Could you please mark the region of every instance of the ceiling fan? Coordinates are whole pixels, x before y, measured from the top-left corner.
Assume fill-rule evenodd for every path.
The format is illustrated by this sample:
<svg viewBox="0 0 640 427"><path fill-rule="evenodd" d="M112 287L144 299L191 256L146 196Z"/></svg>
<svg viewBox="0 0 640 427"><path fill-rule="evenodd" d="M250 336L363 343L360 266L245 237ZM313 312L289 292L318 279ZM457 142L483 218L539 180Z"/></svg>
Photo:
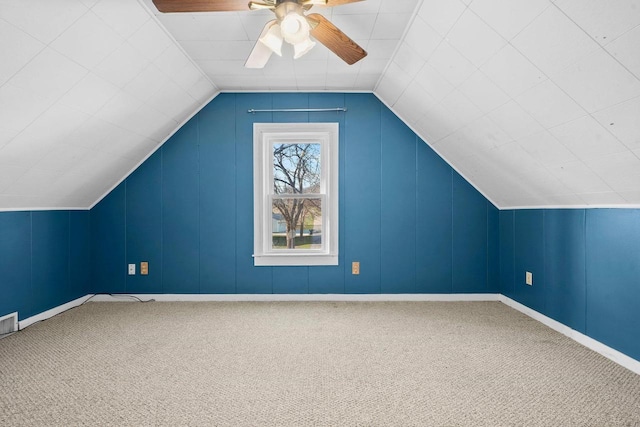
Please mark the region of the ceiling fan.
<svg viewBox="0 0 640 427"><path fill-rule="evenodd" d="M152 0L159 11L164 13L193 12L245 11L267 9L271 10L276 14L276 19L267 22L245 64L246 68L263 68L273 53L282 56L281 49L284 40L294 46L294 58L299 58L312 49L316 44L310 36L324 45L348 64L352 65L367 56L367 52L322 15L316 13L305 15L304 12L309 10L313 5L334 6L357 2L363 0L263 0L259 1L235 0Z"/></svg>

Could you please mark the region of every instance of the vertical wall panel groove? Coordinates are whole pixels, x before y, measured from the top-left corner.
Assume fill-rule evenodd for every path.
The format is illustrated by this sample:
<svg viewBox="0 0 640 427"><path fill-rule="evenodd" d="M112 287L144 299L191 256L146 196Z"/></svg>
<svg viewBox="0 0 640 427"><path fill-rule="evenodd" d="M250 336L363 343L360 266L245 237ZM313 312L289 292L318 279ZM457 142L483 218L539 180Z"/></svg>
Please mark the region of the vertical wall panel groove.
<svg viewBox="0 0 640 427"><path fill-rule="evenodd" d="M90 274L89 211L28 211L24 212L0 212L0 296L0 316L16 311L21 320L62 304L85 294Z"/></svg>
<svg viewBox="0 0 640 427"><path fill-rule="evenodd" d="M128 178L122 196L116 191L97 206L92 216L101 226L92 225L93 246L98 247L95 274L115 268L116 255L101 254L98 243L108 230L107 219L120 217L117 212L121 203L126 224L116 221L112 226L115 233L120 227L126 237L123 248L115 248L110 252L137 264L145 258L155 258L150 267L152 277L126 277L127 291L178 293L273 293L488 292L497 290L498 280L491 272L498 269L499 257L492 254L492 238L498 240L498 230L493 228L488 203L372 94L245 93L219 95L169 140ZM253 267L253 122L283 122L338 121L340 128L340 250L338 266L316 267ZM347 106L347 113L247 113L247 109L292 108L327 108ZM361 262L361 275L351 275L351 261ZM122 292L117 279L109 288ZM106 279L97 281L107 287ZM124 262L117 268L127 269ZM142 220L150 217L149 225Z"/></svg>
<svg viewBox="0 0 640 427"><path fill-rule="evenodd" d="M501 292L521 303L640 361L640 342L637 338L638 325L640 325L640 288L638 280L640 276L640 219L640 209L547 209L537 210L500 211ZM514 259L515 282L513 291L510 296L504 284L510 266L506 260L509 255ZM524 274L526 270L534 272L534 283L531 287L524 284ZM504 232L510 228L513 230L513 246L509 248L509 237Z"/></svg>
<svg viewBox="0 0 640 427"><path fill-rule="evenodd" d="M96 206L89 212L0 213L0 291L6 296L0 303L0 313L18 309L21 319L90 292L181 293L285 293L487 292L492 260L488 258L491 233L485 199L461 178L372 94L220 94ZM252 124L256 122L277 121L334 121L340 124L340 253L338 266L285 268L253 267L253 185ZM246 114L248 109L277 107L348 107L347 113ZM351 261L361 261L361 275L351 275ZM140 261L149 261L150 275L139 274ZM127 263L136 263L136 276L127 276Z"/></svg>

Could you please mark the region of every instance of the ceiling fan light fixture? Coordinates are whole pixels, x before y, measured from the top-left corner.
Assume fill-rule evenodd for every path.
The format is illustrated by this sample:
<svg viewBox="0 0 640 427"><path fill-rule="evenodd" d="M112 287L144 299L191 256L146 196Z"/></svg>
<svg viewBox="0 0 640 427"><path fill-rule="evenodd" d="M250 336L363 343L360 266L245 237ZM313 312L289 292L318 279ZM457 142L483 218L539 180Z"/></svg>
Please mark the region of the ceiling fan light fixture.
<svg viewBox="0 0 640 427"><path fill-rule="evenodd" d="M294 45L294 59L297 59L301 57L310 51L316 44L316 43L312 41L308 36L307 38L295 44Z"/></svg>
<svg viewBox="0 0 640 427"><path fill-rule="evenodd" d="M263 68L274 53L282 57L282 46L284 41L292 45L294 49L294 59L300 58L314 48L317 41L322 44L350 66L367 56L367 52L320 13L305 14L315 5L323 5L329 7L358 2L364 0L151 0L161 13L177 12L222 12L269 9L275 14L275 18L265 24L245 63L245 68Z"/></svg>
<svg viewBox="0 0 640 427"><path fill-rule="evenodd" d="M283 39L281 31L281 27L275 22L269 29L259 40L259 41L270 49L279 56L282 56L282 50Z"/></svg>
<svg viewBox="0 0 640 427"><path fill-rule="evenodd" d="M283 38L290 44L295 44L303 41L309 37L310 27L308 22L302 15L295 11L287 14L280 23L280 26Z"/></svg>

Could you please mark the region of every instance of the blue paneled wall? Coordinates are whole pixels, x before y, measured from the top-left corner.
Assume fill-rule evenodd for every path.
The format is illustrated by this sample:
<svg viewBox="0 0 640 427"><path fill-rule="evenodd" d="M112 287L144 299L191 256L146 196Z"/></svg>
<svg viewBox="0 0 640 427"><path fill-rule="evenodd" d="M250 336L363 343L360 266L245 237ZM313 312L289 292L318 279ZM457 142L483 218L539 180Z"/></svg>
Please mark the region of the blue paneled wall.
<svg viewBox="0 0 640 427"><path fill-rule="evenodd" d="M193 118L130 176L91 211L92 265L95 291L142 293L439 293L497 292L499 270L498 255L498 210L455 172L372 94L268 94L221 94ZM253 122L306 122L338 122L340 127L340 258L338 266L308 267L253 267ZM247 113L248 109L308 108L347 107L347 113ZM150 261L150 275L126 275L126 264ZM361 275L353 276L349 267L352 260L361 262Z"/></svg>
<svg viewBox="0 0 640 427"><path fill-rule="evenodd" d="M18 310L21 320L89 293L438 293L499 292L640 361L640 210L591 209L559 210L498 210L461 177L371 94L222 94L209 104L91 211L0 212L0 315ZM256 122L338 122L340 126L340 265L316 267L253 267L253 232L252 125ZM349 110L345 113L247 113L247 109L343 107ZM150 275L127 276L126 264L149 261ZM350 262L361 262L361 275L350 275ZM525 286L525 271L533 271L533 286Z"/></svg>
<svg viewBox="0 0 640 427"><path fill-rule="evenodd" d="M90 273L89 211L39 211L37 212L0 212L0 315L17 311L21 320L65 303L89 293Z"/></svg>
<svg viewBox="0 0 640 427"><path fill-rule="evenodd" d="M511 298L640 361L640 228L640 209L579 209L569 210L545 209L541 210L509 210L500 212L500 292ZM533 272L533 287L525 284L525 271Z"/></svg>

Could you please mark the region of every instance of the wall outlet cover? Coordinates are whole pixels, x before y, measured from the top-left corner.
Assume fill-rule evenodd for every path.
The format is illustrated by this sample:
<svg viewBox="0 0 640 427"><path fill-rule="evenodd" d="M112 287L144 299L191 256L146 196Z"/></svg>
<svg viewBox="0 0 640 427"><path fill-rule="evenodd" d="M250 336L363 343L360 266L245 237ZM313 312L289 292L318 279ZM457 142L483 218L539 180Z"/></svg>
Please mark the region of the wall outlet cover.
<svg viewBox="0 0 640 427"><path fill-rule="evenodd" d="M533 284L533 277L532 272L526 272L525 279L526 284L530 286L534 285Z"/></svg>
<svg viewBox="0 0 640 427"><path fill-rule="evenodd" d="M135 275L136 273L136 264L128 264L128 274L131 275Z"/></svg>
<svg viewBox="0 0 640 427"><path fill-rule="evenodd" d="M359 275L360 273L360 263L358 262L352 262L352 274L355 275Z"/></svg>

